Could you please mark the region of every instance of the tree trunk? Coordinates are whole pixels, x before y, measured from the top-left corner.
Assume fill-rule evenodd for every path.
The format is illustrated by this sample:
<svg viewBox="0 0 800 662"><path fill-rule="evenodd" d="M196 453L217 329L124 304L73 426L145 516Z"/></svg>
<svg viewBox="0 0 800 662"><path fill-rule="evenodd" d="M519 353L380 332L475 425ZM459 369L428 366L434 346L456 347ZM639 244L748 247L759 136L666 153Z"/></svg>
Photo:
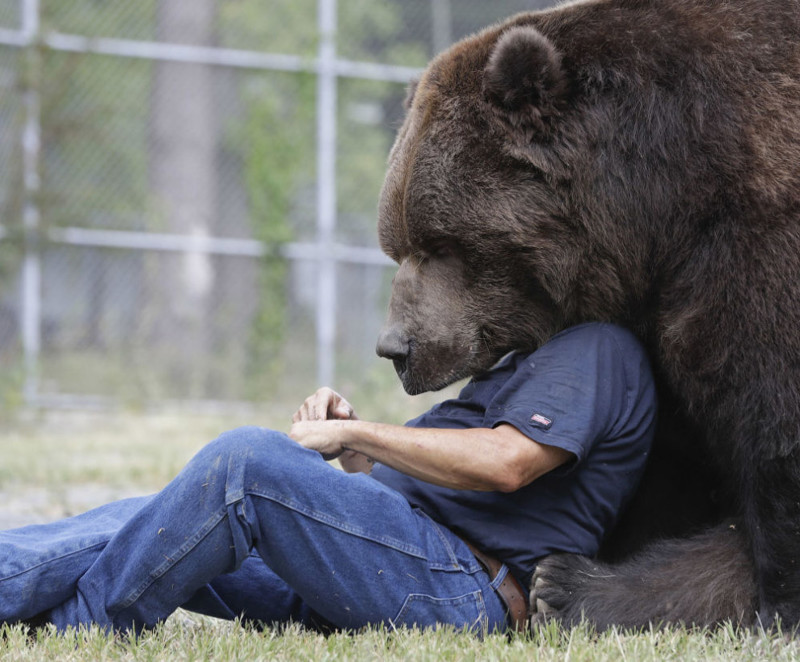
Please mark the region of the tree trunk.
<svg viewBox="0 0 800 662"><path fill-rule="evenodd" d="M208 236L217 212L217 184L216 161L219 128L214 101L213 69L209 66L161 61L155 64L151 98L150 141L150 178L156 213L165 232L195 237ZM150 291L155 297L153 336L157 348L156 359L168 361L171 395L182 397L201 397L205 389L209 349L208 318L215 275L211 255L195 251L163 255L157 262L155 287ZM159 0L157 21L157 37L160 42L213 46L217 6L216 0Z"/></svg>

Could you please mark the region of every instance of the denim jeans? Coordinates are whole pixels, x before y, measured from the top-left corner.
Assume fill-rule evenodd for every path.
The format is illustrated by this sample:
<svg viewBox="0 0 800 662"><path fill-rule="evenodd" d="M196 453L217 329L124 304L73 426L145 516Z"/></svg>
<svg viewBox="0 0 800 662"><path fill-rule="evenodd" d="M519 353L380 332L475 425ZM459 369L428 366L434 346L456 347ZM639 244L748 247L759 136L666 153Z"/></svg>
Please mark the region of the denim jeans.
<svg viewBox="0 0 800 662"><path fill-rule="evenodd" d="M403 496L363 474L347 474L328 465L317 452L304 449L282 433L251 426L228 432L201 450L172 482L154 496L118 501L66 520L0 532L0 621L15 622L42 613L60 629L91 623L116 631L152 627L179 607L230 619L238 615L268 623L298 621L312 627L358 628L370 624L426 627L447 624L481 633L507 628L506 613L495 591L507 572L505 567L492 583L461 539L410 505Z"/></svg>

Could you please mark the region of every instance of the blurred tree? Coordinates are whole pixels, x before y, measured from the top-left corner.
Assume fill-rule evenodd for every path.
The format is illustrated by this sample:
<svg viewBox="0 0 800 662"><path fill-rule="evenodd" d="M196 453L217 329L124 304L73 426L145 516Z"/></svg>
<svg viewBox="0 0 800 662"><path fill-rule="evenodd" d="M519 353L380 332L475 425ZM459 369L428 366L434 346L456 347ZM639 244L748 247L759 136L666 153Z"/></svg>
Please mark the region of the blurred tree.
<svg viewBox="0 0 800 662"><path fill-rule="evenodd" d="M149 159L150 187L157 213L162 216L164 231L194 238L208 237L211 224L217 213L218 177L216 168L219 125L216 114L213 71L210 66L160 60L155 65L150 98L150 138ZM165 258L151 295L162 303L158 307L154 341L160 349L158 355L170 356L175 381L188 389L188 394L196 398L205 394L207 363L200 359L208 355L209 341L208 327L210 295L214 284L214 270L210 255L201 251L190 251ZM214 46L218 3L214 0L159 0L157 5L156 36L160 42Z"/></svg>
<svg viewBox="0 0 800 662"><path fill-rule="evenodd" d="M147 160L145 151L149 93L152 65L147 61L43 50L40 84L42 155L42 214L44 224L142 229L142 207L148 196ZM99 33L126 36L127 26L149 26L154 29L155 0L139 0L135 3L98 3L94 0L42 0L42 31L63 31L90 36Z"/></svg>
<svg viewBox="0 0 800 662"><path fill-rule="evenodd" d="M313 58L316 54L317 42L317 0L221 0L220 44L225 47L247 49L273 53L285 53Z"/></svg>
<svg viewBox="0 0 800 662"><path fill-rule="evenodd" d="M146 155L141 146L144 141L150 63L101 56L58 52L37 45L40 55L39 85L41 154L40 167L42 185L38 199L42 229L59 226L142 228L142 203L148 196ZM113 264L106 250L71 250L49 247L45 254L45 267L66 263L61 269L70 268L78 290L67 300L59 296L69 281L63 272L59 280L46 279L43 341L46 350L53 342L55 330L81 326L82 333L72 333L73 343L102 350L108 346L106 337L109 309L119 315L119 305L109 301L108 278L103 276ZM127 24L147 25L151 23L155 0L144 0L120 13L120 6L99 6L91 0L76 0L66 3L50 0L41 3L42 29L91 35L103 29L115 32Z"/></svg>

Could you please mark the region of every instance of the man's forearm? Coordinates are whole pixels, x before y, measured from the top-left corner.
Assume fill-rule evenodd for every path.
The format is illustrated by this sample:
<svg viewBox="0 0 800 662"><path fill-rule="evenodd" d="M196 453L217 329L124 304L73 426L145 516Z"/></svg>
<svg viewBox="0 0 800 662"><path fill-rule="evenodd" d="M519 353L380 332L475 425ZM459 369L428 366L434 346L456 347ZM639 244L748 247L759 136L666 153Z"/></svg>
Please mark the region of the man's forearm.
<svg viewBox="0 0 800 662"><path fill-rule="evenodd" d="M327 433L332 435L343 448L361 453L406 474L435 484L458 489L513 491L569 459L570 454L565 451L541 445L525 437L515 429L506 425L493 429L481 428L462 430L419 428L349 420L325 422Z"/></svg>

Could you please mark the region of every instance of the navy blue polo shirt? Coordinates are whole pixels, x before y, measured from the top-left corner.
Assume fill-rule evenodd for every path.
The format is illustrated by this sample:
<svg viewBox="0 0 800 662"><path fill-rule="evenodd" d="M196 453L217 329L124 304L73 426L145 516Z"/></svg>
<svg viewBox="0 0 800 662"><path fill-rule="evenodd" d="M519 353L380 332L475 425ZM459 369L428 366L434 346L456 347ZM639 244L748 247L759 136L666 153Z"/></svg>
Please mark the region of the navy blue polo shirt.
<svg viewBox="0 0 800 662"><path fill-rule="evenodd" d="M570 552L594 556L633 493L645 467L654 432L656 413L656 396L648 360L638 340L627 330L605 323L587 323L561 332L532 354L511 353L488 372L470 381L456 398L439 404L406 425L433 428L492 428L505 422L537 442L566 449L575 459L512 493L459 490L437 486L376 463L371 476L396 490L436 520L503 561L522 583L527 586L538 559L554 552Z"/></svg>

